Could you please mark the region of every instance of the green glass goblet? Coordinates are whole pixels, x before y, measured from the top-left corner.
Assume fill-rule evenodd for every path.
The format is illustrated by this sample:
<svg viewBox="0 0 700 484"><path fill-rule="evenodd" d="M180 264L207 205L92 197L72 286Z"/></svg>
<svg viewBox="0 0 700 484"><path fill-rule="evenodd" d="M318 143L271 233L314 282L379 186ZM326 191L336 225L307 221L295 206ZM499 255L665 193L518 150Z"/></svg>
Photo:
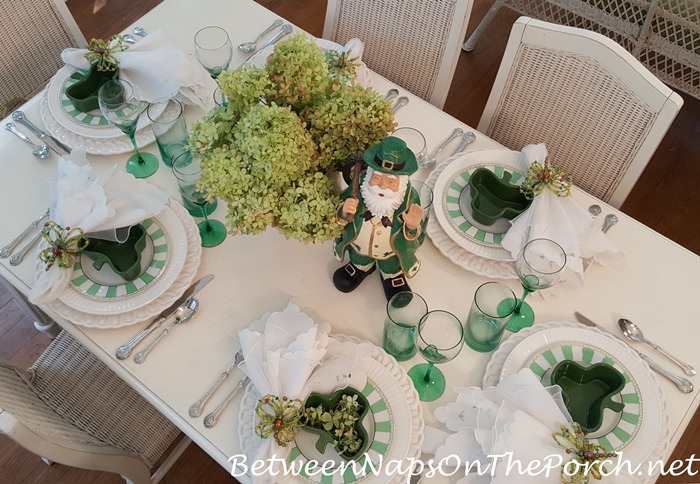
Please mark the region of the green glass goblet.
<svg viewBox="0 0 700 484"><path fill-rule="evenodd" d="M464 333L463 326L459 319L449 312L441 310L435 310L427 313L421 320L415 333L416 347L423 358L427 360L427 363L418 364L409 370L408 375L412 380L421 401L434 401L444 393L446 381L443 373L433 365L445 363L455 358L460 352L463 346L463 339Z"/></svg>
<svg viewBox="0 0 700 484"><path fill-rule="evenodd" d="M121 130L128 137L132 144L135 152L128 160L126 166L126 171L137 178L144 178L150 176L157 171L159 165L158 160L155 156L149 153L140 153L135 137L139 117L146 107L146 103L136 97L133 86L125 80L113 79L102 85L98 92L98 101L101 113L107 120Z"/></svg>
<svg viewBox="0 0 700 484"><path fill-rule="evenodd" d="M223 28L216 26L210 26L200 29L195 35L194 40L196 57L201 65L207 70L213 79L217 79L221 72L229 67L233 54L233 48L229 37L227 33Z"/></svg>
<svg viewBox="0 0 700 484"><path fill-rule="evenodd" d="M183 152L175 157L172 168L175 176L178 182L179 189L184 201L200 208L201 214L204 220L198 224L199 231L202 241L202 246L207 247L213 247L218 245L225 239L227 231L225 226L222 222L209 219L206 207L210 196L206 190L198 184L202 171L199 157L189 152Z"/></svg>
<svg viewBox="0 0 700 484"><path fill-rule="evenodd" d="M524 301L529 294L537 290L548 288L560 281L562 271L566 264L566 253L560 245L550 239L540 238L532 240L525 245L516 259L516 270L524 291L522 298L518 299L512 315L506 327L510 331L516 332L530 326L534 323L534 312L529 304Z"/></svg>

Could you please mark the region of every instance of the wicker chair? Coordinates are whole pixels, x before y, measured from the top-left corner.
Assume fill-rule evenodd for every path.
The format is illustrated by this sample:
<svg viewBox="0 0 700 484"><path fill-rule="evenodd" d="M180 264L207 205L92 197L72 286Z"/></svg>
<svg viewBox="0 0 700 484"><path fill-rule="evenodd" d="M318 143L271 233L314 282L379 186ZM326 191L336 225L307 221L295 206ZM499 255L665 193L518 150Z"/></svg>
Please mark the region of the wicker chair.
<svg viewBox="0 0 700 484"><path fill-rule="evenodd" d="M0 7L0 15L3 20L0 32L0 97L0 118L3 118L26 101L45 84L56 71L64 65L59 54L64 48L87 46L86 41L65 4L65 0L15 0L3 1Z"/></svg>
<svg viewBox="0 0 700 484"><path fill-rule="evenodd" d="M359 38L366 44L362 58L369 68L440 108L444 105L460 53L460 47L465 36L473 0L434 0L430 1L410 0L328 0L323 34L324 38L342 44L353 38Z"/></svg>
<svg viewBox="0 0 700 484"><path fill-rule="evenodd" d="M697 45L700 40L700 2L696 0L495 0L491 8L462 47L470 52L503 6L527 16L563 25L591 30L602 34L617 42L630 52L658 77L674 88L700 99L700 50Z"/></svg>
<svg viewBox="0 0 700 484"><path fill-rule="evenodd" d="M66 332L61 332L29 370L25 371L6 363L0 363L0 432L7 435L26 449L41 456L49 463L53 461L80 468L119 473L129 482L138 483L158 482L190 443L186 437L173 446L174 441L179 434L178 429ZM152 475L151 470L169 447L172 452Z"/></svg>
<svg viewBox="0 0 700 484"><path fill-rule="evenodd" d="M619 208L638 179L682 105L683 99L660 81L627 51L605 36L581 29L561 26L521 16L514 25L492 90L477 129L515 151L530 143L545 143L552 162L573 175L574 183L595 196Z"/></svg>

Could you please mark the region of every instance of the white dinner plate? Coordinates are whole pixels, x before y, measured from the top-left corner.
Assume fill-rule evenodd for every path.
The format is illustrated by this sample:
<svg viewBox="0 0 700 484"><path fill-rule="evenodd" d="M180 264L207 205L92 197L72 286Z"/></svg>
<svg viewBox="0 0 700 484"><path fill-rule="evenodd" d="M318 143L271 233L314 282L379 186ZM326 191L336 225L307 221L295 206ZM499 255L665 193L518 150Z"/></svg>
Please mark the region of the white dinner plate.
<svg viewBox="0 0 700 484"><path fill-rule="evenodd" d="M469 191L468 181L472 172L478 168L484 167L499 174L506 170L514 174L515 179L523 177L520 161L521 153L508 150L481 150L460 154L440 164L443 168L434 183L434 211L439 224L448 236L461 247L483 257L503 261L513 261L512 254L501 246L501 241L510 225L508 222L504 232L504 226L500 223L491 228L475 223L471 217L469 199L464 193Z"/></svg>
<svg viewBox="0 0 700 484"><path fill-rule="evenodd" d="M103 155L120 154L133 152L133 147L128 137L123 132L120 136L109 138L99 138L83 136L76 133L66 128L57 121L50 111L48 104L47 88L45 89L40 104L40 114L45 130L50 134L71 148L83 148L88 154ZM150 126L137 131L135 136L138 147L143 147L154 142L156 138Z"/></svg>
<svg viewBox="0 0 700 484"><path fill-rule="evenodd" d="M167 203L177 217L184 228L186 236L186 252L182 269L175 280L161 296L142 306L118 314L96 315L77 310L63 303L60 299L50 304L58 314L75 324L86 327L103 328L117 328L132 325L154 317L171 305L191 284L200 265L202 250L199 230L193 219L180 203L172 199Z"/></svg>
<svg viewBox="0 0 700 484"><path fill-rule="evenodd" d="M511 336L494 352L485 372L483 387L492 386L502 379L515 373L524 367L528 367L541 377L547 369L566 359L592 363L604 361L618 368L625 376L627 383L621 394L625 406L620 421L610 433L597 439L591 439L610 449L622 451L623 457L636 465L659 459L666 453L670 440L668 415L662 389L646 364L631 350L612 336L594 328L588 328L575 323L547 323L536 325Z"/></svg>
<svg viewBox="0 0 700 484"><path fill-rule="evenodd" d="M74 76L83 72L71 66L63 66L50 80L47 91L48 107L53 118L64 128L81 136L91 138L115 138L125 136L120 129L111 124L107 119L103 117L99 109L88 112L81 112L75 109L72 103L65 94L66 88L78 81ZM139 119L137 129L142 129L150 123L144 111Z"/></svg>
<svg viewBox="0 0 700 484"><path fill-rule="evenodd" d="M423 437L424 424L421 403L410 379L403 368L379 347L372 345L373 351L367 375L368 383L362 391L370 402L374 421L373 441L368 449L367 453L372 462L378 463L382 457L384 462L396 460L401 461L412 458L416 459L420 456ZM260 397L252 384L248 384L241 401L238 432L242 450L247 455L254 455L263 441L253 432L256 421L255 408ZM306 482L336 484L356 482L371 483L406 482L406 476L396 475L388 476L380 472L376 476L370 473L365 475L352 473L352 466L344 474L334 472L331 477L323 479L320 473L310 477L300 476L278 476L276 483ZM298 465L307 462L307 451L310 441L300 433L299 441L291 445L288 461ZM340 335L332 335L336 340L362 343L361 339ZM334 458L330 455L321 461Z"/></svg>
<svg viewBox="0 0 700 484"><path fill-rule="evenodd" d="M85 276L81 263L90 263L89 257L84 255L80 257L80 261L74 269L72 278L73 282L59 298L65 305L84 313L98 315L113 315L131 311L147 304L160 297L178 277L184 265L188 247L187 235L183 226L173 209L166 205L161 213L154 217L159 223L165 235L166 241L158 246L160 251L165 249L168 263L164 265L162 272L156 279L142 275L150 276L149 272L144 273L130 284L109 285L100 283ZM114 297L108 297L114 291ZM76 288L76 281L81 289Z"/></svg>
<svg viewBox="0 0 700 484"><path fill-rule="evenodd" d="M356 69L356 77L353 83L355 85L359 85L368 89L372 87L370 72L364 62L360 62ZM251 58L247 60L247 64L251 66L260 68L265 66L267 59L274 49L274 45L271 45L264 48L254 54ZM340 52L345 50L343 46L334 42L320 38L316 38L315 40L318 46L324 51L333 50Z"/></svg>

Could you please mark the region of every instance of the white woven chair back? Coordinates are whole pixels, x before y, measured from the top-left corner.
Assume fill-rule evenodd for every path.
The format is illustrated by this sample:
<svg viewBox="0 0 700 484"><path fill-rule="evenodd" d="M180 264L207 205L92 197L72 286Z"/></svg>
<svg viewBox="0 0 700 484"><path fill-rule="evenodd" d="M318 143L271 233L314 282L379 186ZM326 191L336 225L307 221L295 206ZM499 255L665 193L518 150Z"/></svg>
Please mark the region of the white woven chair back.
<svg viewBox="0 0 700 484"><path fill-rule="evenodd" d="M700 35L700 2L694 0L495 0L492 7L476 28L464 45L464 50L471 51L494 18L501 7L507 7L523 15L563 25L591 30L603 34L619 43L636 57L652 72L662 80L675 88L700 99L700 51L697 46Z"/></svg>
<svg viewBox="0 0 700 484"><path fill-rule="evenodd" d="M546 143L551 162L573 175L574 183L590 193L616 207L620 207L644 169L683 103L682 98L657 79L628 52L609 38L592 32L521 17L514 25L497 77L478 127L484 133L511 149L518 150L530 143Z"/></svg>
<svg viewBox="0 0 700 484"><path fill-rule="evenodd" d="M363 60L369 68L440 108L444 105L455 70L471 11L473 0L328 0L323 37L343 45L351 38L358 38L365 43Z"/></svg>
<svg viewBox="0 0 700 484"><path fill-rule="evenodd" d="M44 85L57 70L64 65L60 56L62 50L68 47L86 46L86 42L63 0L9 0L1 2L0 17L3 23L0 32L0 107L3 115L7 115L15 107Z"/></svg>

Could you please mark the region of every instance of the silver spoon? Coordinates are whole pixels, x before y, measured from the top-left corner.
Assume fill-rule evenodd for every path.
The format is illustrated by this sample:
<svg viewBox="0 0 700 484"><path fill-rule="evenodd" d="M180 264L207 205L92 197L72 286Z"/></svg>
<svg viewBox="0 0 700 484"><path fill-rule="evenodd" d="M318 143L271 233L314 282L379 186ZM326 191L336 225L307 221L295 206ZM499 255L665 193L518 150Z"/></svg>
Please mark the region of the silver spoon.
<svg viewBox="0 0 700 484"><path fill-rule="evenodd" d="M594 217L598 215L602 212L602 210L600 206L596 204L592 204L594 205L589 206L588 210Z"/></svg>
<svg viewBox="0 0 700 484"><path fill-rule="evenodd" d="M144 37L148 35L148 34L144 29L139 26L135 26L132 31L133 31L133 33L141 37Z"/></svg>
<svg viewBox="0 0 700 484"><path fill-rule="evenodd" d="M635 324L629 320L624 318L618 320L618 324L626 338L635 342L641 342L647 344L668 358L682 368L687 375L692 376L696 374L696 370L692 366L685 363L668 353L658 345L646 339L645 338L641 329Z"/></svg>
<svg viewBox="0 0 700 484"><path fill-rule="evenodd" d="M13 133L23 141L33 148L32 154L39 159L47 159L50 155L50 150L47 145L43 144L39 145L35 145L30 138L16 128L13 122L9 122L5 124L5 129Z"/></svg>
<svg viewBox="0 0 700 484"><path fill-rule="evenodd" d="M387 100L392 100L398 97L399 93L398 89L394 88L392 88L388 90L384 97Z"/></svg>
<svg viewBox="0 0 700 484"><path fill-rule="evenodd" d="M185 323L193 317L198 308L199 304L198 300L194 298L190 298L188 301L177 309L175 320L162 330L154 340L143 350L137 353L134 358L134 361L139 364L144 362L148 354L165 335L176 325Z"/></svg>
<svg viewBox="0 0 700 484"><path fill-rule="evenodd" d="M402 96L397 99L391 108L391 110L395 113L401 108L409 103L409 98L405 96Z"/></svg>
<svg viewBox="0 0 700 484"><path fill-rule="evenodd" d="M605 218L603 224L601 228L602 232L605 233L614 225L618 222L618 217L614 214L608 214Z"/></svg>
<svg viewBox="0 0 700 484"><path fill-rule="evenodd" d="M4 258L9 257L12 253L12 251L15 247L20 242L32 231L37 228L44 219L48 218L50 214L50 210L48 208L40 217L33 221L14 239L8 244L0 249L0 258Z"/></svg>
<svg viewBox="0 0 700 484"><path fill-rule="evenodd" d="M467 146L476 140L476 137L474 133L469 131L462 136L462 140L452 153L450 156L453 156L465 150Z"/></svg>
<svg viewBox="0 0 700 484"><path fill-rule="evenodd" d="M205 394L189 408L189 415L194 418L198 417L202 414L204 407L212 395L230 374L244 359L242 352L238 351L235 355L234 362L221 373L218 378Z"/></svg>
<svg viewBox="0 0 700 484"><path fill-rule="evenodd" d="M132 44L136 44L137 40L136 39L133 35L129 34L126 34L122 35L122 40L125 42Z"/></svg>
<svg viewBox="0 0 700 484"><path fill-rule="evenodd" d="M238 392L246 386L250 380L247 376L240 380L234 388L216 408L204 418L204 426L207 428L211 428L216 425L218 419L222 412L230 402L234 398Z"/></svg>
<svg viewBox="0 0 700 484"><path fill-rule="evenodd" d="M254 41L250 42L245 42L238 45L238 49L243 52L248 53L255 51L257 48L257 43L261 41L263 37L276 28L281 26L284 22L280 19L276 19L272 25L258 35Z"/></svg>
<svg viewBox="0 0 700 484"><path fill-rule="evenodd" d="M440 153L448 146L450 142L459 137L463 136L464 132L461 128L455 128L448 137L443 140L428 156L421 166L421 168L427 168L435 166L437 162L437 158Z"/></svg>
<svg viewBox="0 0 700 484"><path fill-rule="evenodd" d="M39 241L43 237L43 233L40 231L20 250L10 257L9 262L11 266L15 266L20 264L25 256Z"/></svg>

